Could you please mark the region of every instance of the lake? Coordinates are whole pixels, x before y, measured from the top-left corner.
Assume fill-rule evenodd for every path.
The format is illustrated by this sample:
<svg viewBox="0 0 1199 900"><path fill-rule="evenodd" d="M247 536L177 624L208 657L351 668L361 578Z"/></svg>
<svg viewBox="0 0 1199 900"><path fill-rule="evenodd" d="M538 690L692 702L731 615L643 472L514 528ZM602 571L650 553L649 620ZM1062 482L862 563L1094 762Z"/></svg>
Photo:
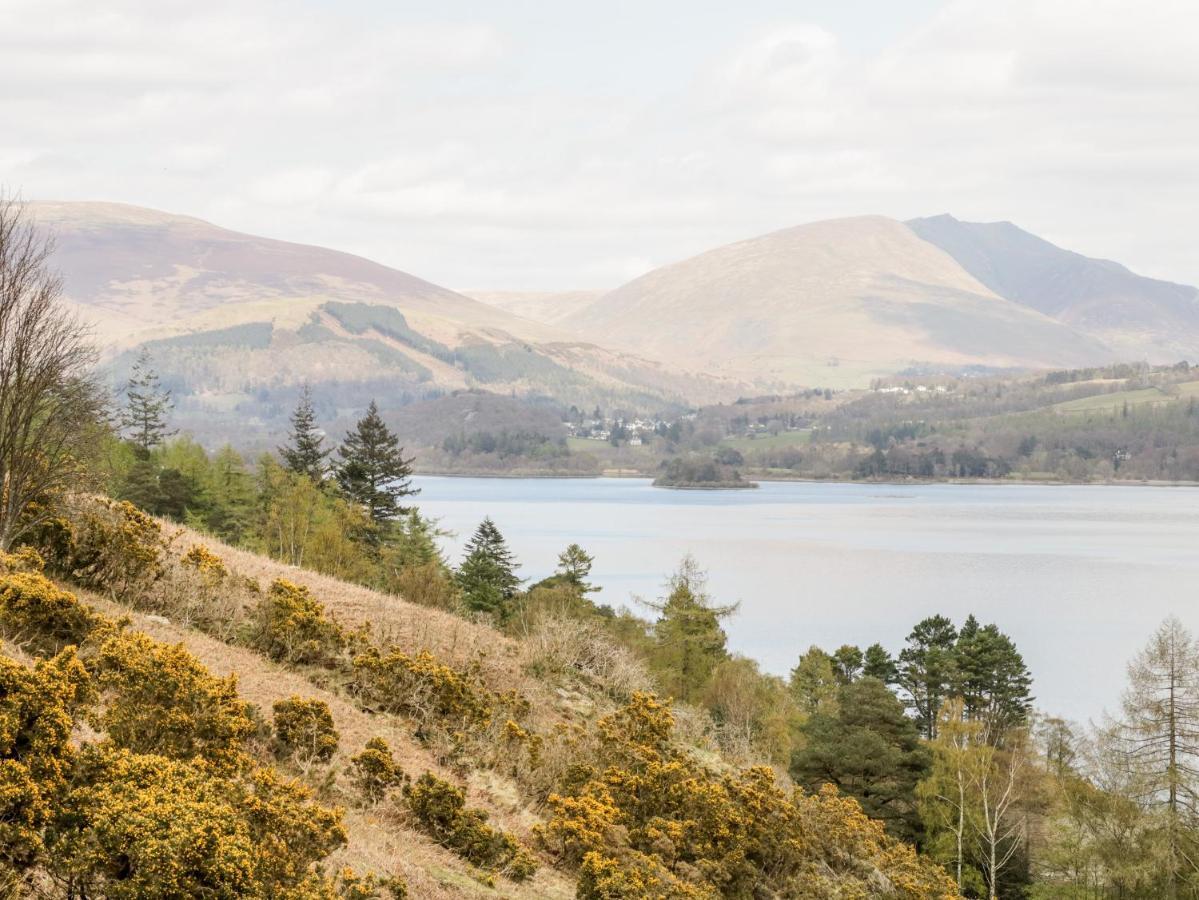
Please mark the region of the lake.
<svg viewBox="0 0 1199 900"><path fill-rule="evenodd" d="M940 612L960 623L972 611L983 623L994 622L1015 640L1034 676L1038 708L1084 722L1118 706L1127 662L1169 612L1198 631L1199 489L1130 486L900 485L764 482L758 490L714 492L661 490L640 479L498 479L427 477L416 478L422 511L456 534L444 542L453 563L459 562L461 545L484 515L491 515L524 566L519 573L534 580L550 573L563 546L576 541L595 557L593 580L603 588L598 601L637 608L636 597L657 598L668 575L688 552L709 572L711 593L718 603L741 602L739 613L726 623L731 649L759 660L768 671L785 675L806 647L880 643L895 653L916 620Z"/></svg>

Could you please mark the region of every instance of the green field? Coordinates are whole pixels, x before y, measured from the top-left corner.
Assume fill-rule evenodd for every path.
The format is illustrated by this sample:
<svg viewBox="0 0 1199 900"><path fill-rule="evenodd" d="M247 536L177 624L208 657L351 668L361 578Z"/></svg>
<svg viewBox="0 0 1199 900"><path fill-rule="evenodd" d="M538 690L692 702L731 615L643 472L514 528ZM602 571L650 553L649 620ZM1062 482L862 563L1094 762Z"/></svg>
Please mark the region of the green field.
<svg viewBox="0 0 1199 900"><path fill-rule="evenodd" d="M742 451L753 449L777 449L810 443L811 431L784 431L776 435L765 434L752 437L745 437L725 438L721 444Z"/></svg>
<svg viewBox="0 0 1199 900"><path fill-rule="evenodd" d="M1102 394L1056 404L1050 408L1058 412L1067 413L1078 413L1112 411L1122 409L1126 402L1130 407L1145 404L1163 404L1199 396L1199 381L1192 381L1177 385L1177 393L1167 393L1157 387Z"/></svg>

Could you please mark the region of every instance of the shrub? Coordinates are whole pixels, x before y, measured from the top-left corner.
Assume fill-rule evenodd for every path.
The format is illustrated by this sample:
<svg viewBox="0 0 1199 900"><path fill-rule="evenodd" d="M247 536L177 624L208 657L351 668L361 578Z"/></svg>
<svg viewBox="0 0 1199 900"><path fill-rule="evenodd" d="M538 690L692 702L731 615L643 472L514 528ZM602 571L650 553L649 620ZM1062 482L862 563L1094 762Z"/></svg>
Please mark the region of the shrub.
<svg viewBox="0 0 1199 900"><path fill-rule="evenodd" d="M182 565L195 571L213 581L219 581L226 576L228 572L222 560L202 545L196 543L179 559Z"/></svg>
<svg viewBox="0 0 1199 900"><path fill-rule="evenodd" d="M373 804L382 800L388 790L403 783L405 776L402 769L396 762L387 742L380 737L369 739L362 752L350 758L352 779L366 801Z"/></svg>
<svg viewBox="0 0 1199 900"><path fill-rule="evenodd" d="M536 831L543 844L568 864L581 864L580 898L752 896L758 891L785 896L871 896L877 884L890 884L890 896L909 899L955 897L954 885L940 868L918 856L911 847L887 836L882 825L867 818L855 801L827 791L815 796L785 792L765 766L714 773L673 743L674 719L669 710L650 695L636 694L627 706L601 720L589 735L589 757L564 774L560 791L550 797L551 819Z"/></svg>
<svg viewBox="0 0 1199 900"><path fill-rule="evenodd" d="M330 666L336 663L347 642L347 636L339 624L326 614L324 606L312 596L308 588L277 578L259 604L255 613L251 641L252 645L274 659L294 664L310 664Z"/></svg>
<svg viewBox="0 0 1199 900"><path fill-rule="evenodd" d="M653 857L633 851L622 854L620 859L597 852L588 853L580 869L576 900L715 900L719 895L708 888L683 881L667 870Z"/></svg>
<svg viewBox="0 0 1199 900"><path fill-rule="evenodd" d="M277 751L283 756L294 756L303 761L328 761L337 750L339 738L327 702L293 696L273 704L274 729Z"/></svg>
<svg viewBox="0 0 1199 900"><path fill-rule="evenodd" d="M414 657L392 648L386 655L371 646L354 659L355 689L364 704L375 709L409 715L419 721L418 734L431 722L438 721L448 726L482 726L490 721L494 708L494 700L473 676L459 672L441 663L428 651L422 650Z"/></svg>
<svg viewBox="0 0 1199 900"><path fill-rule="evenodd" d="M40 661L32 670L6 657L0 657L0 836L0 884L36 864L44 854L43 831L53 812L54 804L66 785L66 777L75 756L70 741L78 709L90 698L89 676L71 649L49 660Z"/></svg>
<svg viewBox="0 0 1199 900"><path fill-rule="evenodd" d="M138 754L116 748L91 746L83 752L74 787L64 801L54 824L48 867L59 882L72 884L77 896L130 900L146 897L258 897L311 896L315 864L347 840L338 813L311 803L308 791L297 783L284 781L268 769L244 776L223 777L202 766L154 755Z"/></svg>
<svg viewBox="0 0 1199 900"><path fill-rule="evenodd" d="M413 784L405 788L406 803L418 828L474 865L493 871L501 872L516 881L526 880L535 873L537 866L531 852L513 836L486 824L486 811L466 807L464 794L460 789L427 772Z"/></svg>
<svg viewBox="0 0 1199 900"><path fill-rule="evenodd" d="M54 653L69 645L82 645L97 629L106 624L107 620L78 600L75 595L59 588L41 574L21 571L0 575L0 622L6 634L16 642L26 643L38 653Z"/></svg>
<svg viewBox="0 0 1199 900"><path fill-rule="evenodd" d="M140 753L152 753L186 761L199 756L220 769L242 768L247 763L244 744L255 729L245 703L238 698L236 676L216 678L182 644L166 645L138 632L112 637L101 646L95 665L105 706L98 722L116 746Z"/></svg>
<svg viewBox="0 0 1199 900"><path fill-rule="evenodd" d="M158 522L128 502L103 499L88 499L72 510L70 516L54 519L41 529L38 539L39 546L44 549L49 564L81 585L127 601L164 575L168 543Z"/></svg>

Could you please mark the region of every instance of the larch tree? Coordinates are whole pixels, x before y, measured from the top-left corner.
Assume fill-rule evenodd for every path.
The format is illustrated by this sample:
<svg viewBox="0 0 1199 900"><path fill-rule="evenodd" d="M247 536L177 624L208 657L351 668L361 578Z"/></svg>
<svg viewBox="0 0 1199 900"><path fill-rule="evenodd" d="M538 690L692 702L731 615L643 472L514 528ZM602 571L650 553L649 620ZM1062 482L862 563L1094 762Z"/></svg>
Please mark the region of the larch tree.
<svg viewBox="0 0 1199 900"><path fill-rule="evenodd" d="M48 268L53 242L40 233L20 202L0 196L0 550L6 550L54 512L48 499L78 486L104 429L108 401L91 374L96 357L86 329L61 303L61 280Z"/></svg>
<svg viewBox="0 0 1199 900"><path fill-rule="evenodd" d="M176 432L168 426L168 418L174 406L170 391L163 388L158 374L153 367L152 358L148 350L143 349L134 362L131 373L124 390L126 403L120 417L120 425L143 458L147 458L151 451Z"/></svg>
<svg viewBox="0 0 1199 900"><path fill-rule="evenodd" d="M1171 615L1163 622L1144 649L1128 664L1129 685L1123 699L1123 717L1118 725L1118 748L1132 777L1136 796L1147 806L1164 814L1167 846L1166 863L1167 897L1177 897L1182 884L1199 874L1199 859L1195 855L1196 843L1190 827L1199 815L1199 644L1177 618Z"/></svg>
<svg viewBox="0 0 1199 900"><path fill-rule="evenodd" d="M702 695L716 666L728 657L726 647L727 637L719 622L736 612L738 605L717 606L712 603L706 587L706 575L691 556L686 556L668 583L669 592L664 600L646 603L660 614L653 628L654 645L651 654L651 663L658 675L665 693L679 700L693 702Z"/></svg>
<svg viewBox="0 0 1199 900"><path fill-rule="evenodd" d="M286 445L279 448L279 452L288 470L308 477L318 484L322 483L328 471L328 459L333 449L324 447L324 434L316 423L316 417L309 386L304 384L296 407L290 418L291 428Z"/></svg>
<svg viewBox="0 0 1199 900"><path fill-rule="evenodd" d="M401 502L402 498L419 493L411 484L413 458L405 458L397 436L392 433L380 416L376 403L372 400L365 415L347 435L338 451L339 461L336 471L338 485L345 496L362 507L376 526L382 527L409 511Z"/></svg>

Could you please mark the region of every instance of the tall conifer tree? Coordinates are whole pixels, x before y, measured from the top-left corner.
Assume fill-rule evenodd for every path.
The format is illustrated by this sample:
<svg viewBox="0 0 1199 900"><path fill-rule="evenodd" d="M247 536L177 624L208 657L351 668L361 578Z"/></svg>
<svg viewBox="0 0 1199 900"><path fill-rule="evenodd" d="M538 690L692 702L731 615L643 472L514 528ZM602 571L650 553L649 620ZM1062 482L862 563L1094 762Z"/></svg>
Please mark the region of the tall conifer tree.
<svg viewBox="0 0 1199 900"><path fill-rule="evenodd" d="M141 453L147 456L152 449L161 444L176 432L168 428L167 418L173 407L170 391L162 388L158 374L153 368L149 352L143 349L135 361L125 389L126 405L120 416L120 426L128 432L130 440Z"/></svg>
<svg viewBox="0 0 1199 900"><path fill-rule="evenodd" d="M304 385L297 406L290 418L291 426L288 445L278 448L287 469L295 473L305 475L318 484L323 482L328 469L327 459L333 450L324 447L324 436L317 425L309 385Z"/></svg>
<svg viewBox="0 0 1199 900"><path fill-rule="evenodd" d="M376 403L372 400L365 415L347 435L342 446L338 449L339 463L336 470L337 483L347 498L359 504L377 526L383 525L410 511L400 503L402 497L415 495L419 491L411 486L412 458L405 459L397 437L388 428L379 414Z"/></svg>
<svg viewBox="0 0 1199 900"><path fill-rule="evenodd" d="M492 520L487 516L480 524L464 548L465 558L455 576L468 608L474 611L493 613L503 620L510 610L510 604L522 580L514 573L519 566L501 533Z"/></svg>

